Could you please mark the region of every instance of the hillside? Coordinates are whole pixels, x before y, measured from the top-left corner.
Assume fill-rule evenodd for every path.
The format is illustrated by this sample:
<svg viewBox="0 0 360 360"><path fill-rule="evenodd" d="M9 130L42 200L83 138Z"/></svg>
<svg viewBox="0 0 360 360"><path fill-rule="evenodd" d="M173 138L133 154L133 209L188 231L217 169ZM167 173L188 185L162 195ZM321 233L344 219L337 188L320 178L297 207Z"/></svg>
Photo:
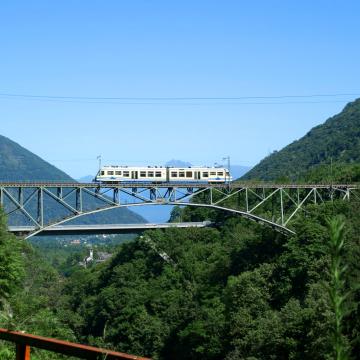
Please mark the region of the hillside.
<svg viewBox="0 0 360 360"><path fill-rule="evenodd" d="M247 180L251 179L268 180L284 179L285 178L295 179L302 178L306 172L320 165L329 165L332 159L332 163L346 163L348 164L360 162L360 99L346 105L342 112L330 118L323 124L313 128L302 138L290 144L281 150L273 153L264 159L244 176L241 178Z"/></svg>
<svg viewBox="0 0 360 360"><path fill-rule="evenodd" d="M62 181L66 182L75 180L68 175L21 146L13 141L5 137L0 135L0 181L22 181L26 180L35 181ZM77 221L79 223L87 223L91 222L100 223L130 223L147 222L144 218L127 209L115 209L102 213L85 216Z"/></svg>
<svg viewBox="0 0 360 360"><path fill-rule="evenodd" d="M360 200L354 197L349 201L337 201L309 206L294 219L293 228L296 234L286 237L265 226L219 211L186 207L180 211L183 221L198 221L209 219L220 226L206 229L173 229L149 231L133 241L125 243L112 250L113 257L107 261L84 268L78 265L82 255L69 247L61 248L69 254L63 268L69 277L64 279L27 244L6 235L0 218L0 259L10 271L4 271L11 313L5 310L0 318L0 327L8 327L9 318L14 329L147 356L160 360L223 360L258 359L330 360L332 356L334 314L329 290L332 284L328 269L331 256L327 221L332 213L340 214L346 219L345 248L341 255L341 263L347 266L344 276L344 292L352 292L344 306L343 335L353 359L357 358L360 348L359 334L360 272L358 261L360 254L358 229L360 225ZM345 171L336 164L333 171L336 176L360 176L359 165L346 165ZM309 182L323 179L318 167L308 174ZM0 352L10 350L0 343ZM14 358L11 354L0 359L9 360ZM21 266L25 271L25 276L21 279ZM13 256L5 258L6 251ZM38 360L50 359L45 355ZM50 251L42 251L48 257Z"/></svg>
<svg viewBox="0 0 360 360"><path fill-rule="evenodd" d="M346 202L337 201L317 206L308 206L306 216L300 215L293 227L297 234L287 239L267 228L247 220L214 213L210 220L223 220L221 228L193 229L169 229L165 231L151 231L132 242L123 244L110 261L91 269L80 269L68 279L63 293L66 299L63 305L68 325L79 341L151 357L155 359L226 360L255 359L259 360L278 359L310 360L314 359L325 360L333 358L331 346L333 314L327 290L330 284L326 268L329 261L328 234L326 220L333 210L347 218L346 227L346 250L344 260L348 267L346 284L353 292L344 328L347 343L351 344L353 360L359 352L359 306L360 292L357 286L360 274L358 264L359 249L358 235L360 202ZM190 215L194 221L196 214L191 207L184 215ZM165 262L159 253L168 254ZM158 250L148 244L152 241Z"/></svg>
<svg viewBox="0 0 360 360"><path fill-rule="evenodd" d="M0 181L39 180L45 181L46 180L73 181L73 179L65 173L19 145L13 141L5 137L0 135Z"/></svg>

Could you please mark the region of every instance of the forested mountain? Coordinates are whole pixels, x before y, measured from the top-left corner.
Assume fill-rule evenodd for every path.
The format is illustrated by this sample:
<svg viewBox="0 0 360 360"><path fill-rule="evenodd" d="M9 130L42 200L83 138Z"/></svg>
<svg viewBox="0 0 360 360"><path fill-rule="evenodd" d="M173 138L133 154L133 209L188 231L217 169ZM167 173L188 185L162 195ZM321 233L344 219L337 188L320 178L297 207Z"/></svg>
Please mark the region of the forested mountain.
<svg viewBox="0 0 360 360"><path fill-rule="evenodd" d="M210 219L223 224L217 228L197 229L174 229L150 231L133 241L122 245L110 261L84 269L80 267L64 280L23 241L17 241L4 231L4 222L0 223L0 258L3 269L11 271L1 271L0 304L0 326L105 347L158 359L191 360L276 360L328 360L333 358L333 334L335 316L329 291L333 286L330 265L334 256L330 248L328 218L340 213L345 219L345 246L338 261L341 266L346 265L341 275L344 279L338 289L346 294L342 323L343 342L354 360L360 351L360 269L358 263L360 252L360 241L358 229L360 225L360 204L358 199L349 200L308 206L304 215L300 213L293 227L297 234L287 238L266 227L229 214L201 209L185 208L182 214L184 221ZM14 359L14 355L8 345L0 342L0 358L6 360ZM50 356L34 350L37 359L45 360L62 358L55 355ZM360 176L359 168L353 168L353 174Z"/></svg>
<svg viewBox="0 0 360 360"><path fill-rule="evenodd" d="M307 171L317 166L327 164L330 173L330 163L353 163L360 162L360 99L346 105L342 112L330 118L323 124L313 128L302 138L290 144L281 150L273 153L265 158L257 165L241 178L245 180L254 179L264 180L288 179L297 179L302 178Z"/></svg>
<svg viewBox="0 0 360 360"><path fill-rule="evenodd" d="M71 181L76 182L70 176L19 145L15 142L5 137L0 135L0 181L54 181L67 182ZM76 221L79 223L96 222L94 223L130 223L147 222L144 218L127 209L116 209L101 213L85 216Z"/></svg>
<svg viewBox="0 0 360 360"><path fill-rule="evenodd" d="M0 181L20 181L24 180L43 181L50 180L69 181L73 181L73 179L65 173L42 159L38 156L27 150L15 142L5 137L0 135Z"/></svg>

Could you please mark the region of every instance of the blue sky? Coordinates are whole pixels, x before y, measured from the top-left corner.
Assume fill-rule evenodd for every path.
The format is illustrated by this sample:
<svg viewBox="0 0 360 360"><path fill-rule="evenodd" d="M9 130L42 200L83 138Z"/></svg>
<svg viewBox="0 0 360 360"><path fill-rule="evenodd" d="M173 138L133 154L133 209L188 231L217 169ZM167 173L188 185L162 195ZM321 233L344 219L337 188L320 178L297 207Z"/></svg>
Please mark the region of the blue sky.
<svg viewBox="0 0 360 360"><path fill-rule="evenodd" d="M351 94L326 97L267 99L217 100L128 100L116 101L28 98L0 95L0 132L75 177L94 173L97 168L96 156L101 154L104 163L139 164L161 164L173 158L210 165L229 154L234 164L253 165L271 152L304 135L308 130L341 110L347 102L360 96L360 28L358 24L360 9L359 1L210 1L65 1L13 1L2 1L0 11L0 94L15 94L105 98L244 97L325 94Z"/></svg>

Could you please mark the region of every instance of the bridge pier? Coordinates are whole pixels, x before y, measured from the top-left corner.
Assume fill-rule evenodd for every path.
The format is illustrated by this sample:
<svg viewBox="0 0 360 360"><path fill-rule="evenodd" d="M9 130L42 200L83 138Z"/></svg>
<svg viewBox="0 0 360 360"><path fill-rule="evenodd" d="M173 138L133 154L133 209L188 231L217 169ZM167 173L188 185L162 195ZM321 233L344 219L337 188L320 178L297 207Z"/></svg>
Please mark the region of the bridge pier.
<svg viewBox="0 0 360 360"><path fill-rule="evenodd" d="M38 200L37 213L37 221L40 225L40 227L43 227L44 225L44 217L43 198L43 189L41 186L38 190L38 195L37 202Z"/></svg>

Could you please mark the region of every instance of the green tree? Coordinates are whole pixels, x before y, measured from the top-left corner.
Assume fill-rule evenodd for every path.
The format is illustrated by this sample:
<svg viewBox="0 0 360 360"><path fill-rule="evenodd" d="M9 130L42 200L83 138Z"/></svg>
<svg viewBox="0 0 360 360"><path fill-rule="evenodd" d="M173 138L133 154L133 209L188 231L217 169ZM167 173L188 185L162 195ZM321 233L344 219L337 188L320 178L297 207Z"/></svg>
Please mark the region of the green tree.
<svg viewBox="0 0 360 360"><path fill-rule="evenodd" d="M7 227L6 218L2 210L0 208L0 309L14 292L17 290L21 282L22 277L24 274L23 261L21 253L23 247L21 241L7 231Z"/></svg>
<svg viewBox="0 0 360 360"><path fill-rule="evenodd" d="M328 223L330 236L330 241L329 248L331 257L330 270L330 283L329 292L334 314L333 329L333 340L334 358L337 360L348 360L348 348L343 335L343 324L346 311L346 300L350 293L351 292L345 292L345 273L348 267L343 263L344 237L345 220L340 216L330 219Z"/></svg>

